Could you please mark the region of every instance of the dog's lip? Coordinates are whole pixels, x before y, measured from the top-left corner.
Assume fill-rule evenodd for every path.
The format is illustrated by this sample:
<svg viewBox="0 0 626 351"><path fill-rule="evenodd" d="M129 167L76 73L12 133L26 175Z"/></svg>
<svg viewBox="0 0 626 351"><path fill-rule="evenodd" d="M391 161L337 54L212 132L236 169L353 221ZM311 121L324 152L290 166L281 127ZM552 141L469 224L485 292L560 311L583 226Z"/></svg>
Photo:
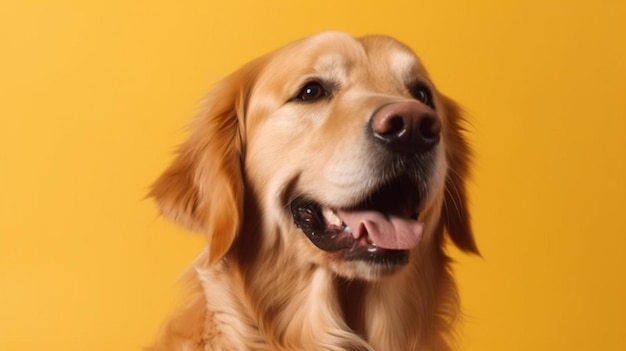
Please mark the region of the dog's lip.
<svg viewBox="0 0 626 351"><path fill-rule="evenodd" d="M330 218L334 215L334 211L328 208L324 208L319 203L304 197L298 197L290 203L291 213L293 217L295 225L319 248L326 251L336 251L353 248L357 242L345 224L337 218Z"/></svg>
<svg viewBox="0 0 626 351"><path fill-rule="evenodd" d="M417 188L405 179L397 179L392 182L382 186L365 200L354 206L344 208L325 205L316 201L305 195L297 197L289 204L295 225L319 248L326 251L353 250L357 249L364 252L374 252L378 250L397 251L404 251L409 250L418 245L424 225L417 220L419 216L418 208L421 203L419 195L416 190L411 196L411 189Z"/></svg>
<svg viewBox="0 0 626 351"><path fill-rule="evenodd" d="M365 230L361 229L357 232L336 216L335 212L329 208L321 209L317 203L302 198L291 202L291 208L295 223L314 245L320 249L329 252L340 252L343 258L348 261L362 261L372 265L395 266L405 265L408 261L408 249L389 249L378 246L372 239ZM303 214L309 221L298 219ZM319 225L323 220L325 225ZM301 203L304 207L299 207Z"/></svg>

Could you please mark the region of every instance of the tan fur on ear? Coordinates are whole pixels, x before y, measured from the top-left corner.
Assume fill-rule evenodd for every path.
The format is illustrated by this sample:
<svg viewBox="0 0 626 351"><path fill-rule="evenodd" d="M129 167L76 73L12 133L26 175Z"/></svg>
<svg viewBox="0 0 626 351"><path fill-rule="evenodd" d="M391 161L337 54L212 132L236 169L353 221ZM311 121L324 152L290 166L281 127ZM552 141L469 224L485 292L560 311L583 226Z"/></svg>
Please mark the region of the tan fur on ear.
<svg viewBox="0 0 626 351"><path fill-rule="evenodd" d="M445 132L446 146L446 156L449 168L446 178L444 204L442 215L448 235L456 246L463 251L472 253L479 254L472 231L469 213L465 180L468 178L471 153L470 147L462 134L465 130L463 126L464 121L461 109L454 101L442 95L442 101L446 116L447 127Z"/></svg>
<svg viewBox="0 0 626 351"><path fill-rule="evenodd" d="M175 222L188 228L206 234L209 245L209 264L215 263L224 256L233 243L239 230L243 214L243 190L242 162L243 142L241 132L245 110L245 100L253 81L255 69L254 65L250 64L218 84L209 94L204 102L204 110L194 121L190 127L191 134L188 139L180 148L177 156L171 165L154 183L149 196L154 197L162 213Z"/></svg>

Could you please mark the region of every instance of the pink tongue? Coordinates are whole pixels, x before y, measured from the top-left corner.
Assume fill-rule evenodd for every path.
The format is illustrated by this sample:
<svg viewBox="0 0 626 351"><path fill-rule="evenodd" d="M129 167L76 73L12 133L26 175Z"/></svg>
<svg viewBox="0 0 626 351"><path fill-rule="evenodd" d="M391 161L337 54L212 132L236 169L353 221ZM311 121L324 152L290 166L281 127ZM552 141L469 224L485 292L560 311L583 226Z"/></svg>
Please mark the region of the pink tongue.
<svg viewBox="0 0 626 351"><path fill-rule="evenodd" d="M415 220L409 220L393 216L389 218L378 212L374 211L353 211L347 212L339 210L337 213L339 218L352 228L352 234L357 239L364 236L369 238L376 246L387 249L404 250L411 249L417 245L421 237L423 230L423 224Z"/></svg>

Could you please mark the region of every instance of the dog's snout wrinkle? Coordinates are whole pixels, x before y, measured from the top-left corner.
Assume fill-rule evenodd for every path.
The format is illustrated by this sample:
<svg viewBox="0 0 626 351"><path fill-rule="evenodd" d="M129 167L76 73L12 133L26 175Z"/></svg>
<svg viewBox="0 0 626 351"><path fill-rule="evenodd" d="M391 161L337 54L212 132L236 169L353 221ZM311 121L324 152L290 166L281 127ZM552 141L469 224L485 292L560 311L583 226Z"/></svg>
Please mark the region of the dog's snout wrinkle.
<svg viewBox="0 0 626 351"><path fill-rule="evenodd" d="M441 121L433 109L428 106L417 102L409 101L407 102L398 102L387 104L375 112L370 121L370 125L372 133L376 139L381 140L391 151L399 153L422 153L430 150L439 142L441 130Z"/></svg>

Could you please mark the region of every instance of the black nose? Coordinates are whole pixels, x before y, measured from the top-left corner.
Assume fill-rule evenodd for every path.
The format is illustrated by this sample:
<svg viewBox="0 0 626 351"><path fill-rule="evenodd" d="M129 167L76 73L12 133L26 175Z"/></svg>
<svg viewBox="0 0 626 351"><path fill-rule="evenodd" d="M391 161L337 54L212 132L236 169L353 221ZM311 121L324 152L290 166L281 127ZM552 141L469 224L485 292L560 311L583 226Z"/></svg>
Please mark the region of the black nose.
<svg viewBox="0 0 626 351"><path fill-rule="evenodd" d="M375 112L370 121L371 130L374 136L385 144L387 148L394 152L403 153L423 153L430 150L439 142L441 130L441 122L434 110L428 106L414 101L392 103L384 106Z"/></svg>

